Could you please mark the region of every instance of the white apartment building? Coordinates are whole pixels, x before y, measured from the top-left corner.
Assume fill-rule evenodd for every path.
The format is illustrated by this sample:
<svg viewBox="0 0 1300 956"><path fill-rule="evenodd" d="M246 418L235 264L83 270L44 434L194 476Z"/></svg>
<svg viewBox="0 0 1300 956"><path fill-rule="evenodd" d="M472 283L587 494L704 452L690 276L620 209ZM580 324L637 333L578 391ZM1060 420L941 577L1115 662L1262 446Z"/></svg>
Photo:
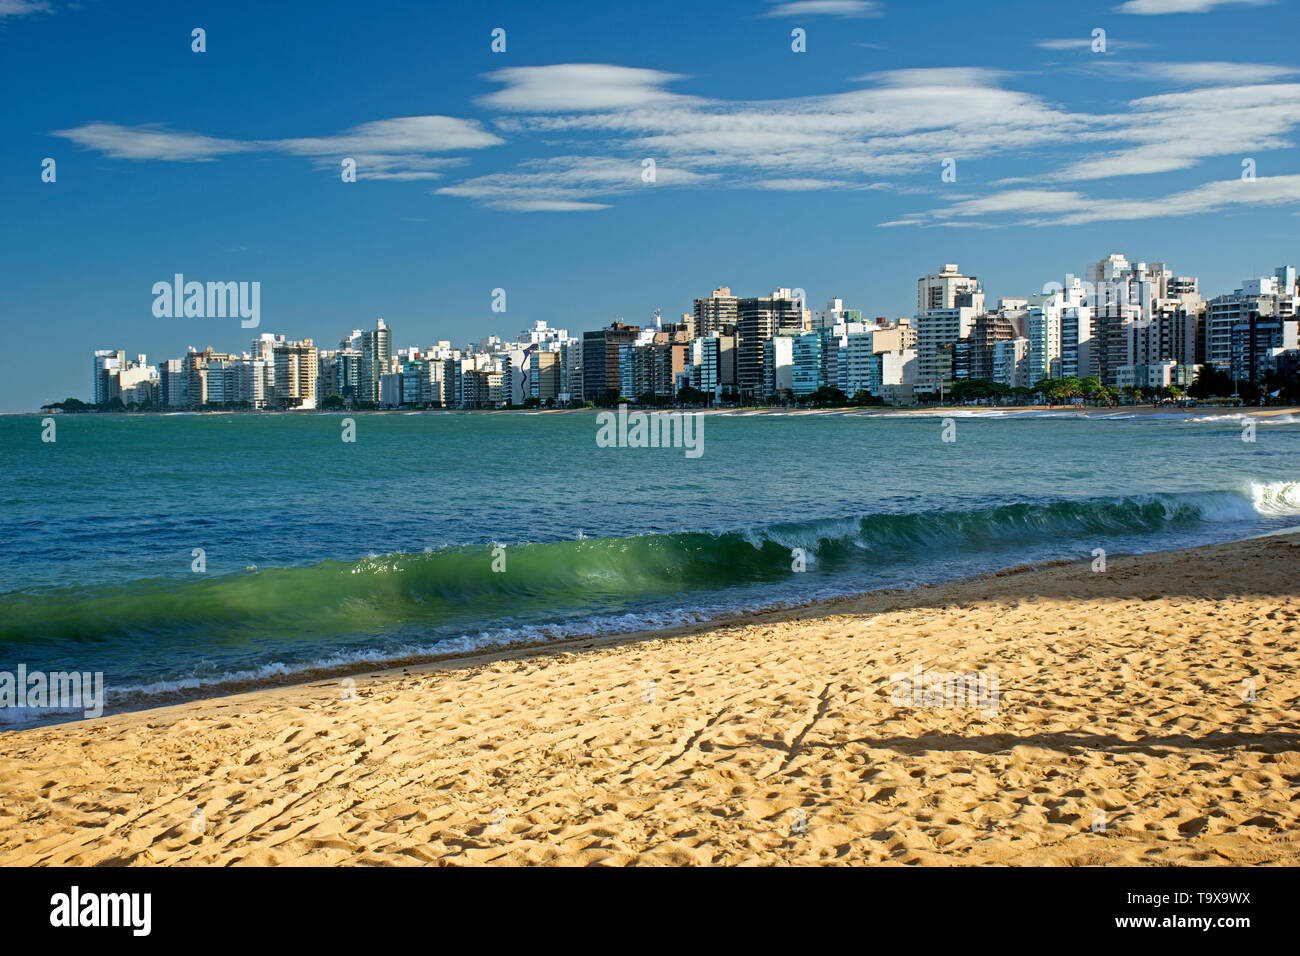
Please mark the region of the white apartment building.
<svg viewBox="0 0 1300 956"><path fill-rule="evenodd" d="M1027 337L1029 341L1029 357L1027 373L1031 384L1044 378L1083 377L1092 374L1091 345L1091 311L1083 283L1078 277L1068 275L1060 291L1031 297L1027 306Z"/></svg>
<svg viewBox="0 0 1300 956"><path fill-rule="evenodd" d="M917 309L914 321L916 335L917 367L916 388L917 392L934 392L952 381L952 368L940 368L939 358L946 348L969 336L977 316L984 312L984 294L977 277L963 275L956 264L944 264L939 272L918 278Z"/></svg>
<svg viewBox="0 0 1300 956"><path fill-rule="evenodd" d="M768 339L763 343L764 353L763 371L764 375L764 384L763 395L779 394L793 389L793 341L789 335L778 335Z"/></svg>
<svg viewBox="0 0 1300 956"><path fill-rule="evenodd" d="M993 343L993 381L1008 387L1030 387L1032 383L1029 362L1030 342L1028 338L1018 338L1010 340Z"/></svg>
<svg viewBox="0 0 1300 956"><path fill-rule="evenodd" d="M550 328L545 320L535 320L531 328L520 333L516 340L517 344L541 346L548 345L553 346L547 351L556 351L561 344L570 340L569 332L565 329Z"/></svg>
<svg viewBox="0 0 1300 956"><path fill-rule="evenodd" d="M826 308L809 311L810 321L807 327L814 331L825 329L834 329L843 325L861 322L861 316L859 310L845 310L842 298L830 298Z"/></svg>
<svg viewBox="0 0 1300 956"><path fill-rule="evenodd" d="M1297 315L1297 291L1294 267L1284 266L1278 268L1273 276L1255 277L1243 280L1242 287L1229 294L1215 297L1205 302L1205 361L1225 369L1230 368L1232 357L1232 329L1236 326L1248 322L1251 313L1283 319Z"/></svg>

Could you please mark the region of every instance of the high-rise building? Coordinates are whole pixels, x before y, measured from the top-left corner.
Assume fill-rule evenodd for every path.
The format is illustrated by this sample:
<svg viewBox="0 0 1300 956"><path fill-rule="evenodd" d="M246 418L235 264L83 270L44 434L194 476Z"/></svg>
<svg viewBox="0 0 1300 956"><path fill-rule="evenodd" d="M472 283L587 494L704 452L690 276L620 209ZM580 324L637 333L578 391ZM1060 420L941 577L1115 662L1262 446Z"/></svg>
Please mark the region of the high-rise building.
<svg viewBox="0 0 1300 956"><path fill-rule="evenodd" d="M115 376L126 366L125 352L118 350L95 350L93 354L92 395L94 404L103 404L118 397L119 386Z"/></svg>
<svg viewBox="0 0 1300 956"><path fill-rule="evenodd" d="M1030 343L1027 338L1016 338L1011 340L995 342L993 346L993 361L992 380L1009 388L1028 387L1032 385L1028 362Z"/></svg>
<svg viewBox="0 0 1300 956"><path fill-rule="evenodd" d="M696 338L691 342L690 353L690 384L693 388L706 393L713 398L720 397L721 392L720 377L720 347L721 339L717 334L705 337Z"/></svg>
<svg viewBox="0 0 1300 956"><path fill-rule="evenodd" d="M973 379L989 380L993 378L994 347L997 343L1012 340L1018 336L1012 312L1000 306L996 312L986 312L976 316L969 340L969 377Z"/></svg>
<svg viewBox="0 0 1300 956"><path fill-rule="evenodd" d="M968 277L961 274L957 264L944 264L940 272L924 276L918 280L917 314L932 310L950 310L958 307L958 296L982 291L977 277Z"/></svg>
<svg viewBox="0 0 1300 956"><path fill-rule="evenodd" d="M1234 382L1259 384L1269 372L1277 370L1279 361L1286 352L1295 352L1299 349L1297 320L1272 315L1253 313L1248 320L1234 327L1231 333L1230 372Z"/></svg>
<svg viewBox="0 0 1300 956"><path fill-rule="evenodd" d="M936 392L951 384L955 375L953 367L957 343L970 335L977 316L984 313L984 293L976 277L963 275L956 264L945 264L939 273L923 276L918 281L918 309L915 319L917 361L916 390L920 392Z"/></svg>
<svg viewBox="0 0 1300 956"><path fill-rule="evenodd" d="M825 355L827 351L824 347L825 338L820 329L788 336L791 343L791 390L795 396L800 397L812 394L827 384Z"/></svg>
<svg viewBox="0 0 1300 956"><path fill-rule="evenodd" d="M628 326L617 320L608 327L583 333L582 370L583 393L586 400L601 404L612 404L623 393L620 372L620 346L630 346L635 342L641 330L638 326Z"/></svg>
<svg viewBox="0 0 1300 956"><path fill-rule="evenodd" d="M1297 315L1297 300L1294 281L1284 286L1278 281L1288 279L1290 267L1280 267L1273 276L1244 279L1241 287L1230 294L1217 296L1205 302L1205 360L1224 370L1230 370L1232 365L1232 333L1234 328L1250 324L1251 318L1266 316L1283 319Z"/></svg>
<svg viewBox="0 0 1300 956"><path fill-rule="evenodd" d="M182 407L186 404L185 385L183 366L183 358L166 359L159 367L159 380L160 402L163 406L174 407Z"/></svg>
<svg viewBox="0 0 1300 956"><path fill-rule="evenodd" d="M719 287L714 289L709 298L698 298L694 299L693 330L693 337L707 337L714 334L734 335L734 328L737 322L738 298L732 295L729 287Z"/></svg>
<svg viewBox="0 0 1300 956"><path fill-rule="evenodd" d="M583 359L584 339L570 339L561 349L561 390L557 398L560 403L576 403L585 401L583 377Z"/></svg>
<svg viewBox="0 0 1300 956"><path fill-rule="evenodd" d="M359 344L360 360L358 401L375 403L379 401L380 376L391 371L392 348L391 329L387 327L383 319L379 317L374 330L361 331Z"/></svg>
<svg viewBox="0 0 1300 956"><path fill-rule="evenodd" d="M1047 378L1082 377L1093 374L1091 309L1087 304L1087 291L1078 277L1067 275L1065 283L1059 290L1033 296L1028 300L1026 320L1026 336L1029 341L1028 373L1031 384Z"/></svg>
<svg viewBox="0 0 1300 956"><path fill-rule="evenodd" d="M312 340L290 341L282 334L263 333L252 341L252 362L264 362L271 370L272 387L265 397L266 405L282 409L312 409L317 408L319 368L318 352ZM252 393L259 390L250 383L249 396L255 407L263 407Z"/></svg>
<svg viewBox="0 0 1300 956"><path fill-rule="evenodd" d="M794 297L790 288L779 288L767 297L739 299L737 305L737 385L742 394L753 396L772 393L765 390L765 384L776 380L773 369L767 368L765 363L769 352L764 344L782 332L801 332L807 330L807 319L802 300Z"/></svg>
<svg viewBox="0 0 1300 956"><path fill-rule="evenodd" d="M1093 343L1089 374L1096 374L1104 385L1119 385L1118 369L1141 364L1146 354L1163 361L1175 347L1170 321L1175 317L1170 308L1165 309L1165 325L1151 328L1157 322L1162 300L1178 300L1194 313L1198 280L1194 277L1176 276L1162 263L1129 262L1124 255L1116 253L1088 266L1085 275L1085 303L1090 307Z"/></svg>
<svg viewBox="0 0 1300 956"><path fill-rule="evenodd" d="M530 396L544 404L553 404L561 390L561 351L533 351L530 356L530 372L529 376Z"/></svg>
<svg viewBox="0 0 1300 956"><path fill-rule="evenodd" d="M793 336L778 334L763 341L762 381L759 389L755 393L764 397L789 393L793 391Z"/></svg>

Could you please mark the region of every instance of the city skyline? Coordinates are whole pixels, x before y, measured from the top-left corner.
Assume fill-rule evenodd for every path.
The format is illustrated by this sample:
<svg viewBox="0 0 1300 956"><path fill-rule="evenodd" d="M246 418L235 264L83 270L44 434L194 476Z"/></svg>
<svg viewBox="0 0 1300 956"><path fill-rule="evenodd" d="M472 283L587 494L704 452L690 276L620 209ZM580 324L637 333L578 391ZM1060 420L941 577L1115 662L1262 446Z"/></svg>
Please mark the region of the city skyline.
<svg viewBox="0 0 1300 956"><path fill-rule="evenodd" d="M445 339L393 343L393 329L379 316L373 329L355 328L339 337L288 339L285 334L252 329L251 349L229 353L189 345L183 356L148 366L144 352L129 360L125 349L95 350L91 403L121 400L142 407L318 408L329 395L366 406L513 407L533 399L545 405L609 401L620 395L671 400L686 386L721 401L729 392L755 401L779 394L802 400L825 386L851 396L862 390L894 404L925 400L965 379L1026 388L1044 379L1095 377L1105 388L1189 386L1202 366L1253 385L1270 373L1292 374L1300 348L1300 291L1296 267L1283 264L1228 291L1204 296L1197 276L1114 252L1029 293L995 297L954 262L918 278L915 311L892 319L833 296L818 310L804 288L777 287L765 296L744 296L723 285L693 299L691 309L664 319L659 310L644 323L619 317L595 329L555 328L538 319L511 339L499 329L462 348ZM237 319L250 290L186 281L179 274L173 283L158 283L158 310L168 315L207 311Z"/></svg>
<svg viewBox="0 0 1300 956"><path fill-rule="evenodd" d="M262 284L262 324L297 340L381 314L410 341L473 341L498 330L491 293L506 289L512 326L599 327L620 314L633 323L726 281L755 295L800 278L812 303L836 295L874 315L910 315L911 289L893 278L946 262L970 263L992 295L1028 294L1023 275L1053 275L1115 247L1143 260L1194 264L1204 288L1219 292L1292 260L1300 170L1291 138L1300 122L1300 90L1285 39L1289 3L1013 5L996 18L963 5L874 3L670 5L655 19L589 4L461 12L398 3L381 22L334 2L283 25L246 3L180 12L147 4L129 23L106 5L53 3L3 5L0 40L8 68L35 81L44 96L8 99L0 198L24 226L1 239L11 346L0 358L0 409L17 411L85 389L76 356L114 341L149 342L148 354L176 355L216 330L152 315L152 284L173 274ZM340 70L336 34L356 35L357 57ZM340 159L357 159L357 182L341 181ZM169 83L126 65L153 62ZM806 30L806 51L792 50L792 30ZM45 158L57 162L55 182L41 181ZM205 30L205 52L192 51L192 29ZM492 52L496 28L506 30L505 51Z"/></svg>

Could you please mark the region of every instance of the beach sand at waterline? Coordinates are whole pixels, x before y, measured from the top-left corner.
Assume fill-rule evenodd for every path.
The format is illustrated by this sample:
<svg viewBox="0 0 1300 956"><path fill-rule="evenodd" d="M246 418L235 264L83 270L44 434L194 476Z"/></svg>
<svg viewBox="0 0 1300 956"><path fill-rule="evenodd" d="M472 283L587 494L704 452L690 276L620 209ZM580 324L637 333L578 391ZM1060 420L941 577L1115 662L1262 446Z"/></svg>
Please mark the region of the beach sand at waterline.
<svg viewBox="0 0 1300 956"><path fill-rule="evenodd" d="M818 864L1300 864L1300 673L1300 535L1290 534L1176 552L1109 559L1105 572L1092 572L1091 559L911 591L882 593L669 632L585 640L358 676L351 700L347 682L335 679L0 735L0 864ZM916 706L890 677L918 666L930 671L997 675L997 707Z"/></svg>

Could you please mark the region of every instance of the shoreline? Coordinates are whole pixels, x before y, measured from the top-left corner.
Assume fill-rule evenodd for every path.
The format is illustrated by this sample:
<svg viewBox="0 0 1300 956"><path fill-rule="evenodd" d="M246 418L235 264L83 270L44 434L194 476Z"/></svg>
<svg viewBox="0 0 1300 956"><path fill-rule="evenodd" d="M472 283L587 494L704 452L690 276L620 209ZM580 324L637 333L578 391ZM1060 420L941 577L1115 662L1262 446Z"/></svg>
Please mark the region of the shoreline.
<svg viewBox="0 0 1300 956"><path fill-rule="evenodd" d="M1300 740L1293 730L1300 634L1300 534L1293 533L1110 559L1106 574L1090 573L1087 560L1011 569L940 585L870 594L664 633L611 635L357 673L351 697L344 679L319 680L0 734L0 816L0 863L815 863L1298 863L1300 814L1286 781L1300 779ZM914 665L968 673L994 666L1001 677L1002 706L993 717L959 709L917 710L891 704L889 675ZM1098 832L1088 824L1096 812L1112 822Z"/></svg>
<svg viewBox="0 0 1300 956"><path fill-rule="evenodd" d="M623 630L604 630L531 640L490 641L479 646L442 653L427 652L398 656L382 661L357 661L343 664L306 667L279 674L270 673L246 680L226 680L198 687L156 693L145 702L109 710L98 717L40 720L9 727L0 722L0 742L7 735L88 724L131 714L144 713L269 691L288 690L317 683L390 675L398 671L447 667L516 652L537 657L593 648L693 636L752 623L824 616L841 605L908 596L946 587L977 587L980 583L1014 574L1038 572L1075 564L1087 565L1090 559L1065 557L1019 562L967 575L916 584L891 586L804 599L776 600L757 606L732 608L683 622ZM1186 548L1111 552L1107 560L1159 556L1299 533L1300 525ZM547 624L536 627L540 631L558 625Z"/></svg>

